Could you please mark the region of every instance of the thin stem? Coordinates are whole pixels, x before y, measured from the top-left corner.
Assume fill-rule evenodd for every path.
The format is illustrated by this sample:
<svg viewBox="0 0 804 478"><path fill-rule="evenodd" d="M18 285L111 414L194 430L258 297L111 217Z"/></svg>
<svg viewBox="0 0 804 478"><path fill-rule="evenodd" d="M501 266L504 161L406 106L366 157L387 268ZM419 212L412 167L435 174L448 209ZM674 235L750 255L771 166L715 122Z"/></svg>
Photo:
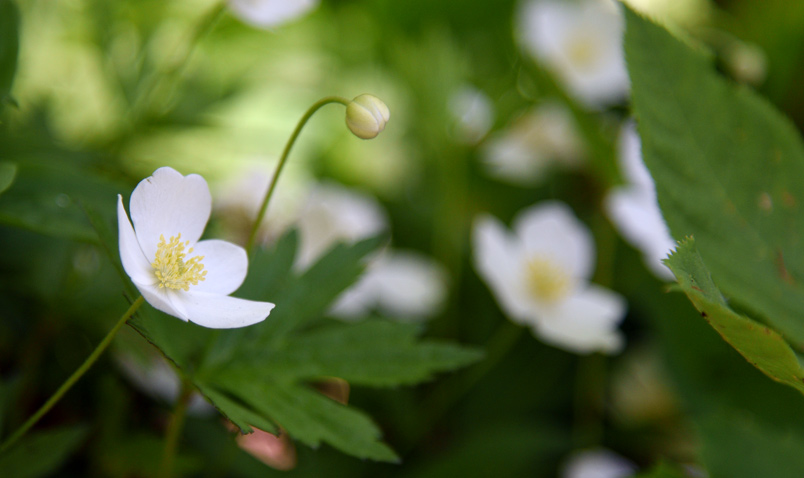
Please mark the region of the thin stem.
<svg viewBox="0 0 804 478"><path fill-rule="evenodd" d="M87 371L91 367L110 344L115 335L120 329L144 302L144 298L140 296L132 304L91 354L84 362L61 386L39 410L35 413L0 446L0 452L5 451L21 437L49 411L61 398Z"/></svg>
<svg viewBox="0 0 804 478"><path fill-rule="evenodd" d="M200 40L210 32L226 11L226 2L221 1L209 10L190 31L187 42L182 45L176 46L176 51L171 58L171 62L164 71L151 71L146 79L132 108L134 112L133 117L139 120L139 115L143 113L142 108L153 107L153 101L163 89L170 87L179 77L187 65Z"/></svg>
<svg viewBox="0 0 804 478"><path fill-rule="evenodd" d="M183 379L182 384L181 392L176 404L170 424L167 430L162 460L158 476L161 478L168 478L171 476L179 439L184 424L189 403L193 393L193 389L187 381Z"/></svg>
<svg viewBox="0 0 804 478"><path fill-rule="evenodd" d="M306 112L299 121L285 146L276 168L268 189L256 218L245 249L250 253L254 245L257 233L270 200L273 194L280 174L287 160L291 149L304 126L317 110L330 103L340 103L348 106L349 100L336 96L332 96L323 98L312 105Z"/></svg>

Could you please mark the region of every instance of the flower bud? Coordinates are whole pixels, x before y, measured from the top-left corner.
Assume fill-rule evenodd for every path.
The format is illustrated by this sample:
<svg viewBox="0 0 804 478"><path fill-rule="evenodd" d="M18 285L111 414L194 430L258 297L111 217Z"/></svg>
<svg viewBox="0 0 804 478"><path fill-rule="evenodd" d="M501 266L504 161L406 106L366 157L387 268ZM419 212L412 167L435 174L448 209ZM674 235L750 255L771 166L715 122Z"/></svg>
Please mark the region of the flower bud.
<svg viewBox="0 0 804 478"><path fill-rule="evenodd" d="M353 99L346 107L346 123L351 132L361 139L371 139L375 137L383 130L390 117L390 113L388 107L378 98L369 94L362 94Z"/></svg>

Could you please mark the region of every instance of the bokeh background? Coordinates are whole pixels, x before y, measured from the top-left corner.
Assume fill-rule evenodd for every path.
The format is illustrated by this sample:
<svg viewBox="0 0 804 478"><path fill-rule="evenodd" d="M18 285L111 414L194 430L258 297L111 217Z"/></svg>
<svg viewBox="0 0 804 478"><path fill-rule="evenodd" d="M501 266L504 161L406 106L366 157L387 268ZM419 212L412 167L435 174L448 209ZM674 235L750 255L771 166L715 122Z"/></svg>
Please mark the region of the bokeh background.
<svg viewBox="0 0 804 478"><path fill-rule="evenodd" d="M798 394L763 377L720 339L680 293L668 292L667 278L657 277L605 208L607 194L628 181L621 167L623 127L630 121L627 91L601 102L588 102L529 44L528 2L474 0L450 1L325 0L305 14L269 28L257 28L208 0L21 0L18 70L10 93L16 105L6 104L0 113L0 164L19 168L16 179L0 196L0 408L4 433L14 429L83 361L125 307L120 280L97 243L78 199L89 201L107 217L114 217L115 201L161 165L204 176L210 182L216 207L208 235L240 241L288 137L304 111L322 96L373 93L388 105L392 118L378 139L363 142L347 131L340 106L327 106L310 121L293 150L260 238L267 243L313 216L316 194L357 195L339 207L370 210L332 235L345 241L389 230L392 250L417 259L400 266L430 294L401 300L426 305L414 311L377 302L343 315L348 321L386 307L401 320L420 322L428 335L484 348L483 361L422 386L380 390L351 388L348 401L370 412L403 463L381 464L354 459L325 446L314 451L298 443L294 469L278 472L239 447L221 417L201 404L183 431L177 471L181 476L571 476L631 476L664 461L692 476L729 476L781 439L794 455L804 434L804 404ZM598 255L593 281L618 292L628 301L628 311L620 327L626 344L617 354L579 354L546 344L507 317L473 263L472 226L477 214L488 213L508 224L519 211L547 199L565 201L594 235ZM148 463L158 463L171 405L171 373L157 377L148 346L128 329L114 347L38 426L84 425L86 430L43 476L148 476ZM762 94L801 127L804 122L804 5L785 0L630 0L635 7L710 48L720 73ZM577 460L593 460L592 468L614 474L582 475Z"/></svg>

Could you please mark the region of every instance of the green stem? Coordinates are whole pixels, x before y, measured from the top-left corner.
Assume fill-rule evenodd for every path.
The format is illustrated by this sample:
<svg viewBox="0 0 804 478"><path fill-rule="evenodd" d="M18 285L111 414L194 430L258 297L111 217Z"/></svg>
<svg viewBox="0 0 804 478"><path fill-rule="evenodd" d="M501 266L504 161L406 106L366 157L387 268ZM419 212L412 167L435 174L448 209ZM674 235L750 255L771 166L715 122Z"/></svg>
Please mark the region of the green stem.
<svg viewBox="0 0 804 478"><path fill-rule="evenodd" d="M192 397L193 389L187 381L183 379L180 396L177 401L171 421L166 433L165 446L158 476L161 478L168 478L171 476L179 439L184 424L189 403Z"/></svg>
<svg viewBox="0 0 804 478"><path fill-rule="evenodd" d="M139 94L132 108L132 117L137 121L147 108L152 108L155 100L163 90L170 91L171 86L176 82L187 65L200 40L210 32L226 10L226 2L221 1L209 10L191 30L186 43L175 48L184 50L180 52L176 51L172 57L177 59L172 61L164 71L151 71L144 81Z"/></svg>
<svg viewBox="0 0 804 478"><path fill-rule="evenodd" d="M348 106L349 100L336 96L330 96L321 99L312 105L306 112L299 121L285 146L276 168L268 189L256 218L245 249L250 253L254 245L258 231L270 200L273 194L280 174L287 160L291 149L304 126L317 110L330 103L340 103Z"/></svg>
<svg viewBox="0 0 804 478"><path fill-rule="evenodd" d="M91 354L84 362L62 385L39 410L35 413L0 446L0 452L5 451L19 439L49 411L61 398L87 371L91 367L110 344L115 335L120 329L144 302L144 298L141 296L133 302L129 308Z"/></svg>

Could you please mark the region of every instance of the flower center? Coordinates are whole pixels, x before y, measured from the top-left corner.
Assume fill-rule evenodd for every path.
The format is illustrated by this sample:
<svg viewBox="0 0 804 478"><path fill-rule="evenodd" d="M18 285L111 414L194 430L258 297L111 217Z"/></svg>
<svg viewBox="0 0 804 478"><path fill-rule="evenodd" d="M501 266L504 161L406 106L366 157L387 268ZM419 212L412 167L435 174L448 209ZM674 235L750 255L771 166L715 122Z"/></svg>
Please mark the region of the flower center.
<svg viewBox="0 0 804 478"><path fill-rule="evenodd" d="M580 69L585 70L590 70L594 64L595 60L600 54L600 49L593 38L590 35L579 32L568 41L566 47L567 55L571 63Z"/></svg>
<svg viewBox="0 0 804 478"><path fill-rule="evenodd" d="M190 285L197 285L199 281L204 281L208 271L204 270L204 265L200 262L205 256L195 256L185 261L186 255L193 252L193 248L189 248L185 254L185 247L189 246L189 241L181 242L181 233L176 236L172 236L168 242L165 241L164 235L160 235L160 240L154 262L152 263L160 288L180 289L188 291Z"/></svg>
<svg viewBox="0 0 804 478"><path fill-rule="evenodd" d="M571 278L568 273L552 260L545 257L538 256L528 259L526 273L526 283L528 290L532 297L541 301L553 303L562 299L568 295L571 287Z"/></svg>

